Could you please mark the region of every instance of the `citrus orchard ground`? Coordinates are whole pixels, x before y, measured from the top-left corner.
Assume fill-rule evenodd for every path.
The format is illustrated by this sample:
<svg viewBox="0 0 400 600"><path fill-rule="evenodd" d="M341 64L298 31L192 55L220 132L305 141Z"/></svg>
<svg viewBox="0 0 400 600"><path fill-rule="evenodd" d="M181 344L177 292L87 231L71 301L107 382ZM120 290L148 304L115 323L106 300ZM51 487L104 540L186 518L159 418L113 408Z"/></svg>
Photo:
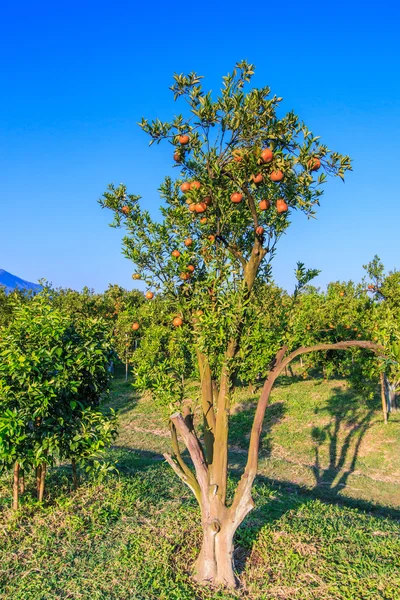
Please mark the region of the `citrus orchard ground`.
<svg viewBox="0 0 400 600"><path fill-rule="evenodd" d="M382 424L379 400L366 404L349 390L343 381L300 380L281 377L267 412L259 476L254 493L256 507L237 532L236 557L242 588L239 592L220 592L195 586L188 573L202 541L196 501L163 461L161 452L169 448L169 429L149 397L138 398L124 381L122 369L113 385L112 405L120 408L121 434L110 454L118 463L120 474L103 481L85 480L77 491L71 493L69 468L54 469L50 474L47 499L43 507L32 506L26 497L20 513L13 515L9 509L8 481L1 480L0 571L0 598L18 600L52 600L64 598L102 600L140 600L283 599L353 600L382 598L396 600L400 594L400 464L400 419L393 418L387 427ZM236 395L231 430L233 449L230 460L239 469L245 456L239 431L246 431L250 425L250 408L253 397L248 390L242 390ZM321 469L317 485L316 453L317 447ZM235 482L230 480L231 493Z"/></svg>

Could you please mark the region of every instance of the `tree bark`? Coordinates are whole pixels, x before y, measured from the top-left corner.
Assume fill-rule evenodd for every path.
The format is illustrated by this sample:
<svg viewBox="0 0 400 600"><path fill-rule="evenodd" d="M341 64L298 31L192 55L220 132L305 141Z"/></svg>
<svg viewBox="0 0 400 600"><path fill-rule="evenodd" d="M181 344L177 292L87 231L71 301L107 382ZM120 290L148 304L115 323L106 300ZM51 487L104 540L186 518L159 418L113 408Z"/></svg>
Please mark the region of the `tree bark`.
<svg viewBox="0 0 400 600"><path fill-rule="evenodd" d="M13 476L13 497L12 508L14 511L18 510L19 502L19 477L20 467L18 462L17 461L14 465Z"/></svg>
<svg viewBox="0 0 400 600"><path fill-rule="evenodd" d="M45 488L45 483L46 471L47 467L46 463L42 463L40 471L40 477L39 488L38 499L40 503L43 501L44 494Z"/></svg>
<svg viewBox="0 0 400 600"><path fill-rule="evenodd" d="M209 365L208 357L198 350L196 351L199 369L201 385L201 395L204 423L204 442L207 461L208 464L212 464L213 460L214 448L215 422L214 400L213 385L210 366Z"/></svg>
<svg viewBox="0 0 400 600"><path fill-rule="evenodd" d="M36 468L35 472L36 482L37 497L39 497L40 488L41 476L41 472L42 466L40 465L39 464Z"/></svg>
<svg viewBox="0 0 400 600"><path fill-rule="evenodd" d="M221 585L229 588L233 588L237 587L237 579L234 572L233 547L233 543L234 529L227 523L220 524L216 521L203 524L203 541L199 556L195 564L194 573L194 579L201 584Z"/></svg>

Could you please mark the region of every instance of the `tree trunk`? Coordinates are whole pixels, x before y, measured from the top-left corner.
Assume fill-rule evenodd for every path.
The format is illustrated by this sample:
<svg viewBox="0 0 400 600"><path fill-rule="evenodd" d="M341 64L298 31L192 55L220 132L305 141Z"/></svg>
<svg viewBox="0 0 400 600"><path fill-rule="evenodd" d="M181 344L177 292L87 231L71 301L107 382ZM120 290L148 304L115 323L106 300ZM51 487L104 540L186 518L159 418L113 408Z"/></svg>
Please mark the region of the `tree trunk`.
<svg viewBox="0 0 400 600"><path fill-rule="evenodd" d="M36 484L37 496L39 497L40 488L41 476L41 469L42 469L41 465L39 465L36 467L35 474L36 480Z"/></svg>
<svg viewBox="0 0 400 600"><path fill-rule="evenodd" d="M223 366L217 408L214 460L210 466L207 462L202 447L192 427L192 422L188 424L182 415L177 412L170 416L172 440L176 461L168 454L163 455L178 476L193 492L201 508L202 517L203 539L202 547L194 568L194 578L199 583L224 586L230 588L237 586L233 562L233 538L235 532L248 513L255 507L250 493L257 471L259 446L263 422L271 391L278 376L296 357L307 353L324 350L341 350L354 347L369 349L379 356L385 351L382 346L369 341L358 341L353 340L331 344L318 344L314 346L299 348L285 357L287 349L284 345L277 353L266 381L256 409L251 433L246 467L237 487L231 507L226 506L227 461L228 451L229 374L228 361ZM194 474L182 457L178 443L177 433L180 434L192 460L195 470ZM234 346L230 346L231 354L227 353L229 359L235 355Z"/></svg>
<svg viewBox="0 0 400 600"><path fill-rule="evenodd" d="M18 510L19 498L19 472L20 468L18 463L17 461L14 465L13 478L13 499L12 508L14 511Z"/></svg>
<svg viewBox="0 0 400 600"><path fill-rule="evenodd" d="M233 548L233 538L235 530L231 522L223 522L220 527L218 520L203 524L203 540L201 550L195 565L194 572L194 579L201 584L221 585L227 587L233 588L237 587L237 580L234 573Z"/></svg>
<svg viewBox="0 0 400 600"><path fill-rule="evenodd" d="M40 472L40 476L39 489L38 497L39 503L43 501L45 486L46 467L46 463L41 464Z"/></svg>

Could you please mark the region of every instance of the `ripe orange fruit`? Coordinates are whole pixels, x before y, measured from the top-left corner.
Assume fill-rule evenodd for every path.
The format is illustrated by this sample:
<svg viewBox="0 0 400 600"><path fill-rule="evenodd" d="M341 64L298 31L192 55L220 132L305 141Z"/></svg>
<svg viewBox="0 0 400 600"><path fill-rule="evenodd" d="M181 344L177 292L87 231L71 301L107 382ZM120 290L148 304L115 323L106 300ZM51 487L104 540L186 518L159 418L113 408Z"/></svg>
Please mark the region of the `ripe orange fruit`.
<svg viewBox="0 0 400 600"><path fill-rule="evenodd" d="M212 202L212 200L210 196L206 196L208 197L203 198L203 202L208 206L211 206Z"/></svg>
<svg viewBox="0 0 400 600"><path fill-rule="evenodd" d="M196 204L195 205L195 211L198 213L202 213L206 211L207 210L207 206L205 202L201 202Z"/></svg>
<svg viewBox="0 0 400 600"><path fill-rule="evenodd" d="M333 329L335 327L333 326L335 325L331 324L330 323L329 328Z"/></svg>
<svg viewBox="0 0 400 600"><path fill-rule="evenodd" d="M270 175L270 179L275 182L278 182L282 180L284 176L283 172L279 170L274 170L276 171L272 171Z"/></svg>
<svg viewBox="0 0 400 600"><path fill-rule="evenodd" d="M200 219L200 224L206 224L208 220L206 217L204 217Z"/></svg>
<svg viewBox="0 0 400 600"><path fill-rule="evenodd" d="M187 281L190 277L190 274L188 273L183 272L180 274L180 278L185 281L186 279Z"/></svg>
<svg viewBox="0 0 400 600"><path fill-rule="evenodd" d="M172 256L177 258L178 257L180 256L180 252L176 249L174 250L173 250L171 254Z"/></svg>
<svg viewBox="0 0 400 600"><path fill-rule="evenodd" d="M128 215L130 211L129 207L127 206L123 206L121 209L122 213L126 215Z"/></svg>
<svg viewBox="0 0 400 600"><path fill-rule="evenodd" d="M188 208L190 208L188 209L192 212L196 211L196 203L190 203Z"/></svg>
<svg viewBox="0 0 400 600"><path fill-rule="evenodd" d="M309 160L308 165L309 170L312 171L316 171L320 169L321 163L320 159L316 157L313 157L313 158Z"/></svg>
<svg viewBox="0 0 400 600"><path fill-rule="evenodd" d="M273 157L273 153L270 149L266 148L261 153L261 158L264 163L268 163L272 161Z"/></svg>
<svg viewBox="0 0 400 600"><path fill-rule="evenodd" d="M148 291L145 296L146 296L146 298L150 300L153 299L154 295L154 293L150 291Z"/></svg>
<svg viewBox="0 0 400 600"><path fill-rule="evenodd" d="M263 175L260 173L256 175L252 175L253 182L256 184L258 184L262 183L263 179Z"/></svg>
<svg viewBox="0 0 400 600"><path fill-rule="evenodd" d="M182 158L180 153L179 152L175 152L173 155L174 160L177 162L181 162L181 160Z"/></svg>
<svg viewBox="0 0 400 600"><path fill-rule="evenodd" d="M211 234L208 236L208 240L211 242L214 242L215 240L215 235Z"/></svg>
<svg viewBox="0 0 400 600"><path fill-rule="evenodd" d="M183 323L183 321L181 317L175 317L173 320L173 325L176 327L178 327L182 325Z"/></svg>
<svg viewBox="0 0 400 600"><path fill-rule="evenodd" d="M190 189L200 189L201 185L202 184L198 181L194 181L190 183Z"/></svg>
<svg viewBox="0 0 400 600"><path fill-rule="evenodd" d="M187 145L189 142L189 136L185 134L179 137L179 143L182 145Z"/></svg>
<svg viewBox="0 0 400 600"><path fill-rule="evenodd" d="M341 291L340 294L341 297L344 297L345 296L345 292L343 291Z"/></svg>
<svg viewBox="0 0 400 600"><path fill-rule="evenodd" d="M369 290L374 290L374 286L373 285L369 285L367 286Z"/></svg>
<svg viewBox="0 0 400 600"><path fill-rule="evenodd" d="M132 276L133 279L136 280L140 279L140 274L138 273L134 273Z"/></svg>
<svg viewBox="0 0 400 600"><path fill-rule="evenodd" d="M184 243L186 247L188 247L192 245L193 244L193 240L190 238L188 238L184 240Z"/></svg>
<svg viewBox="0 0 400 600"><path fill-rule="evenodd" d="M237 193L233 193L230 198L233 203L239 203L242 201L243 197L244 196L240 193L236 192Z"/></svg>
<svg viewBox="0 0 400 600"><path fill-rule="evenodd" d="M132 329L132 330L136 331L138 330L140 326L139 323L135 322L134 322L131 327Z"/></svg>
<svg viewBox="0 0 400 600"><path fill-rule="evenodd" d="M181 191L184 193L190 190L191 188L191 184L188 182L184 182L180 187Z"/></svg>
<svg viewBox="0 0 400 600"><path fill-rule="evenodd" d="M259 206L260 210L268 210L270 208L270 204L269 200L265 199L264 199L259 202Z"/></svg>
<svg viewBox="0 0 400 600"><path fill-rule="evenodd" d="M262 226L258 226L256 229L256 234L260 236L263 235L264 231L264 228Z"/></svg>
<svg viewBox="0 0 400 600"><path fill-rule="evenodd" d="M287 211L288 210L288 206L284 199L278 199L276 202L276 203L277 212L280 214Z"/></svg>
<svg viewBox="0 0 400 600"><path fill-rule="evenodd" d="M233 153L233 157L236 162L241 162L243 160L243 156L241 154L240 150L235 150Z"/></svg>
<svg viewBox="0 0 400 600"><path fill-rule="evenodd" d="M194 272L195 268L193 265L188 265L187 268L188 271L192 273Z"/></svg>

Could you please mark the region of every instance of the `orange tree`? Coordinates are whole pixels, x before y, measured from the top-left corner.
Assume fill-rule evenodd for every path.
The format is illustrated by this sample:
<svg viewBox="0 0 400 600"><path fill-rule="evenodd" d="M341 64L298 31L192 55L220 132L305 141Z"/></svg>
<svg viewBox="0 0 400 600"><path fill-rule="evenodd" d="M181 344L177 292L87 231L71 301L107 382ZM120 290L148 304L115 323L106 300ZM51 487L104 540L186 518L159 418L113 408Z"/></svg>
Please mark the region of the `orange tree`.
<svg viewBox="0 0 400 600"><path fill-rule="evenodd" d="M364 268L367 276L363 281L365 290L371 297L371 310L367 316L366 328L368 326L374 340L379 341L385 348L388 359L385 366L385 373L380 373L383 391L386 395L387 412L398 410L398 393L400 389L400 271L385 273L385 268L379 257L376 255Z"/></svg>
<svg viewBox="0 0 400 600"><path fill-rule="evenodd" d="M43 499L47 467L57 460L71 460L76 481L76 464L87 467L91 464L100 464L97 460L116 436L116 421L114 413L104 414L99 407L103 394L109 390L110 376L107 367L113 352L104 320L84 317L79 322L53 306L52 290L46 288L27 302L14 304L12 323L0 330L0 471L14 469L13 508L18 508L20 478L32 467L36 470L38 498Z"/></svg>
<svg viewBox="0 0 400 600"><path fill-rule="evenodd" d="M369 329L365 327L365 317L371 306L371 302L363 291L361 284L356 286L351 282L346 283L334 282L329 284L326 292L322 292L312 287L308 287L303 294L298 296L290 316L288 326L288 346L293 347L322 343L333 343L353 339L371 339ZM354 357L361 351L354 347L350 353L327 351L309 354L305 361L305 373L311 369L322 370L325 378L334 374L349 375L349 366L354 365ZM365 353L361 355L365 357Z"/></svg>
<svg viewBox="0 0 400 600"><path fill-rule="evenodd" d="M299 297L289 320L288 335L288 345L293 346L316 344L322 342L338 342L354 338L368 340L379 343L385 350L385 361L376 361L371 353L361 348L352 348L351 352L335 352L329 351L308 354L305 364L305 373L311 369L321 369L325 378L334 375L345 376L358 391L371 398L376 394L379 383L386 398L381 398L385 422L387 421L387 413L397 409L396 395L400 387L400 372L399 367L400 357L399 300L400 296L397 282L398 272L390 273L387 277L377 256L366 267L371 283L366 280L356 285L352 282L334 282L329 284L326 292L320 292L313 288L307 289L305 294Z"/></svg>
<svg viewBox="0 0 400 600"><path fill-rule="evenodd" d="M351 168L349 158L329 150L292 111L284 115L280 108L281 100L266 87L251 89L248 85L253 75L253 66L243 61L225 78L218 98L204 91L198 74L175 75L172 89L175 99L186 99L185 113L168 122L142 120L140 126L151 138L151 142L169 142L178 173L177 179L166 177L160 188L162 221L155 221L139 204L139 196L128 194L125 185L110 186L99 203L115 212L113 226L125 226L124 254L134 262L137 274L153 289L160 290L173 303L174 311L165 326L179 329L192 346L200 373L201 404L205 425L203 439L197 436L193 415L181 412L173 392L168 402L176 407L170 418L174 455L164 454L174 471L192 491L200 505L203 543L193 571L196 581L235 586L236 582L233 566L233 537L237 528L252 508L251 488L257 471L258 453L262 424L272 386L283 369L298 355L327 346L323 343L314 348L298 348L288 354L285 344L276 352L255 411L246 467L232 498L227 496L229 417L232 383L240 366L240 353L254 291L258 283L270 276L271 262L279 240L289 227L291 213L297 210L309 217L314 215L322 193L321 186L329 175L342 177ZM329 345L334 349L363 346L378 352L378 346L368 341L354 340ZM194 472L181 453L177 440L179 435L186 446L194 466Z"/></svg>
<svg viewBox="0 0 400 600"><path fill-rule="evenodd" d="M12 319L13 311L15 306L24 302L26 302L32 297L31 293L24 290L19 290L17 289L10 293L7 293L5 287L0 286L0 328L9 324Z"/></svg>

